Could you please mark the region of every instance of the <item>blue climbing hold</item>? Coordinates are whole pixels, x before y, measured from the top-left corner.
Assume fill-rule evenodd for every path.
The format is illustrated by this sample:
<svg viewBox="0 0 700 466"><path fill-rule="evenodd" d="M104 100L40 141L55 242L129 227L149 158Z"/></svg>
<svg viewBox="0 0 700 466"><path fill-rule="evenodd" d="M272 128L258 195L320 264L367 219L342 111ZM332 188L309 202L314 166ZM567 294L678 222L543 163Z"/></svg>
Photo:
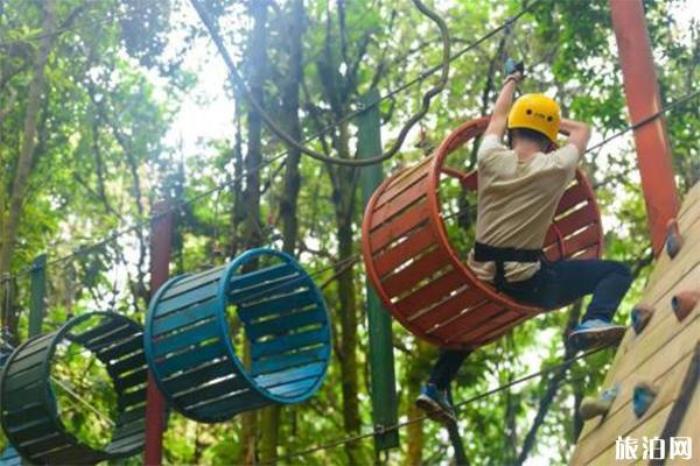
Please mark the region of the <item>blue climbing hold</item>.
<svg viewBox="0 0 700 466"><path fill-rule="evenodd" d="M632 404L635 415L640 418L645 414L653 402L657 394L657 390L651 385L647 383L641 383L634 387Z"/></svg>

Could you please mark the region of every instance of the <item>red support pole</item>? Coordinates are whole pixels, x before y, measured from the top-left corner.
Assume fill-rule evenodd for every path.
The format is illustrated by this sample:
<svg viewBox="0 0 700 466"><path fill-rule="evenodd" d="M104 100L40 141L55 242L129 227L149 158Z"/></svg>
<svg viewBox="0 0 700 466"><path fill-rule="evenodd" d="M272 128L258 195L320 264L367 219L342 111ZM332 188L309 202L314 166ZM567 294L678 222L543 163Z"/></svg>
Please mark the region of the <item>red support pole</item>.
<svg viewBox="0 0 700 466"><path fill-rule="evenodd" d="M150 288L151 296L169 277L169 265L171 253L173 225L173 214L169 204L165 201L161 201L154 206L154 216L151 222L150 257ZM162 447L163 433L165 429L165 402L149 370L147 390L145 446L144 461L145 466L160 466L162 462Z"/></svg>
<svg viewBox="0 0 700 466"><path fill-rule="evenodd" d="M642 0L610 0L613 25L617 41L625 91L632 124L636 124L660 111L662 107L659 94L658 84ZM673 172L671 151L669 146L665 119L663 115L633 131L638 155L638 163L645 198L653 250L657 256L663 249L668 221L675 217L679 209L679 200Z"/></svg>

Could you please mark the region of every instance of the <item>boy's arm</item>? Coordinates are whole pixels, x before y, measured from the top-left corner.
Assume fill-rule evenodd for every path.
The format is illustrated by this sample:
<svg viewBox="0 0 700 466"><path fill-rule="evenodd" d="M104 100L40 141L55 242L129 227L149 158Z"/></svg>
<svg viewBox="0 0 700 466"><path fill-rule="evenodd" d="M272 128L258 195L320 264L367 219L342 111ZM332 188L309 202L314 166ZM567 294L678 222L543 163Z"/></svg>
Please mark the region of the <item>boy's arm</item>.
<svg viewBox="0 0 700 466"><path fill-rule="evenodd" d="M513 95L518 84L522 77L521 72L516 72L507 77L494 106L490 121L483 135L494 135L500 140L505 132L508 114L513 100Z"/></svg>
<svg viewBox="0 0 700 466"><path fill-rule="evenodd" d="M581 157L585 152L591 135L591 131L588 125L582 122L566 119L562 119L560 125L561 131L568 135L568 142L574 145L578 150Z"/></svg>

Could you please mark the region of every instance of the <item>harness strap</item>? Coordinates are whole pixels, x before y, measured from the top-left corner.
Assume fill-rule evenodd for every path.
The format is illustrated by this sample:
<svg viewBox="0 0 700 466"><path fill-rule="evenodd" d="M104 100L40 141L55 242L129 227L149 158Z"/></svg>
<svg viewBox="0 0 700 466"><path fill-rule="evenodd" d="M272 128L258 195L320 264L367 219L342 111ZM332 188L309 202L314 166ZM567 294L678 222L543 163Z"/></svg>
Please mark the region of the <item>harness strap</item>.
<svg viewBox="0 0 700 466"><path fill-rule="evenodd" d="M539 262L542 252L540 249L523 249L508 247L497 247L484 244L477 241L474 246L474 260L481 262L493 261L496 265L495 285L499 291L506 282L505 273L505 262L511 262L534 263Z"/></svg>

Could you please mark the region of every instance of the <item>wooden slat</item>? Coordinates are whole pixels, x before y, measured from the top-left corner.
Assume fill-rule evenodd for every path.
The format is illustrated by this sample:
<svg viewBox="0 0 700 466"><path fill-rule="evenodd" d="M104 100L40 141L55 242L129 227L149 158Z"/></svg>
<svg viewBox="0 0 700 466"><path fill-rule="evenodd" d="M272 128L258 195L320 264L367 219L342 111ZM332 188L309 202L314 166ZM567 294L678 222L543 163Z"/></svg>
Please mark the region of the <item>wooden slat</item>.
<svg viewBox="0 0 700 466"><path fill-rule="evenodd" d="M114 330L105 335L98 336L83 345L94 353L95 353L104 348L111 347L112 342L126 339L136 334L142 334L139 330L135 329L132 325L126 325Z"/></svg>
<svg viewBox="0 0 700 466"><path fill-rule="evenodd" d="M176 357L166 359L161 362L156 361L156 366L162 378L168 377L170 375L181 370L190 370L210 362L215 359L227 357L227 353L225 345L220 342L213 344L209 344L192 350L187 353L181 354Z"/></svg>
<svg viewBox="0 0 700 466"><path fill-rule="evenodd" d="M163 318L155 318L152 324L152 333L155 338L161 335L179 328L188 326L202 320L214 318L219 310L218 302L212 299L210 302L194 307L182 310L176 313L171 314Z"/></svg>
<svg viewBox="0 0 700 466"><path fill-rule="evenodd" d="M434 273L444 268L450 264L449 255L441 248L439 247L426 254L398 272L385 278L382 282L382 286L389 297L392 298L411 291L419 283Z"/></svg>
<svg viewBox="0 0 700 466"><path fill-rule="evenodd" d="M272 373L257 376L254 381L259 385L267 389L280 385L289 384L301 380L312 378L317 379L325 370L326 365L324 360L320 362L315 362L308 365L295 367L294 368Z"/></svg>
<svg viewBox="0 0 700 466"><path fill-rule="evenodd" d="M289 384L281 385L270 389L271 393L277 396L290 398L298 396L308 391L316 382L316 378L311 378L302 380Z"/></svg>
<svg viewBox="0 0 700 466"><path fill-rule="evenodd" d="M121 407L132 406L137 405L146 401L146 387L135 390L131 392L122 395L119 401Z"/></svg>
<svg viewBox="0 0 700 466"><path fill-rule="evenodd" d="M426 201L416 205L411 209L404 212L387 223L381 224L374 224L369 238L371 250L374 254L391 243L393 241L405 235L406 233L429 219L429 209Z"/></svg>
<svg viewBox="0 0 700 466"><path fill-rule="evenodd" d="M681 290L700 282L700 264L689 274L675 287L669 290L663 295L656 298L645 298L642 302L655 307L655 312L650 323L639 336L631 328L627 331L620 345L617 353L620 359L628 352L637 347L647 348L650 344L653 348L658 348L676 334L681 328L672 310L671 299L676 290ZM688 325L697 317L698 309L685 318L684 324ZM611 369L617 371L620 362L616 356ZM634 360L638 360L638 354L635 353Z"/></svg>
<svg viewBox="0 0 700 466"><path fill-rule="evenodd" d="M153 354L155 359L199 343L204 340L216 337L221 333L220 323L218 319L211 319L203 322L199 325L187 328L181 332L172 333L160 339L153 344Z"/></svg>
<svg viewBox="0 0 700 466"><path fill-rule="evenodd" d="M656 366L647 364L643 369L630 375L623 380L618 381L620 391L613 403L605 419L597 418L586 423L579 437L579 444L591 442L600 445L603 450L606 442L630 431L670 403L678 398L681 386L689 367L694 354L693 349L681 357L666 357L662 365ZM643 417L639 420L632 410L632 399L634 387L641 382L652 382L660 388L657 396Z"/></svg>
<svg viewBox="0 0 700 466"><path fill-rule="evenodd" d="M426 188L427 178L423 178L422 181L413 185L399 196L387 203L372 213L373 220L378 223L384 223L403 211L426 197Z"/></svg>
<svg viewBox="0 0 700 466"><path fill-rule="evenodd" d="M196 305L213 298L218 294L218 281L216 282L212 282L190 291L188 293L179 295L172 299L159 302L157 308L157 318L161 318L173 312Z"/></svg>
<svg viewBox="0 0 700 466"><path fill-rule="evenodd" d="M662 410L656 413L656 415L627 434L631 437L640 440L639 454L643 451L641 444L643 437L655 437L659 436L662 430L669 413L673 405L669 404ZM574 466L615 466L634 463L631 461L615 461L615 445L614 444L599 455L588 462L582 462L577 455L572 460L571 465ZM580 451L577 449L575 455Z"/></svg>
<svg viewBox="0 0 700 466"><path fill-rule="evenodd" d="M236 386L235 379L225 379L205 386L199 387L195 390L178 394L174 398L178 404L186 408L194 406L206 400L218 398L229 393L236 391Z"/></svg>
<svg viewBox="0 0 700 466"><path fill-rule="evenodd" d="M502 305L490 302L486 303L478 307L469 310L448 323L434 330L428 331L431 335L442 340L457 340L464 334L475 329L484 322L499 314L503 311Z"/></svg>
<svg viewBox="0 0 700 466"><path fill-rule="evenodd" d="M598 243L600 239L599 232L599 228L597 224L591 224L589 227L564 240L564 250L567 256L569 256L574 253L592 246Z"/></svg>
<svg viewBox="0 0 700 466"><path fill-rule="evenodd" d="M139 449L143 445L145 440L145 436L143 431L132 434L129 436L121 438L113 442L107 447L107 451L112 454L128 452L135 449Z"/></svg>
<svg viewBox="0 0 700 466"><path fill-rule="evenodd" d="M562 235L565 236L593 223L597 224L599 220L597 213L591 206L589 206L571 212L567 215L554 223L561 232Z"/></svg>
<svg viewBox="0 0 700 466"><path fill-rule="evenodd" d="M676 217L678 221L679 227L682 231L686 229L696 221L700 216L700 202L695 201L688 204L683 204L688 206L681 212Z"/></svg>
<svg viewBox="0 0 700 466"><path fill-rule="evenodd" d="M258 319L275 315L283 314L312 305L317 303L317 298L314 292L308 289L296 291L291 294L278 295L252 305L247 306L241 305L238 310L238 315L244 322L249 323L254 319Z"/></svg>
<svg viewBox="0 0 700 466"><path fill-rule="evenodd" d="M600 253L601 245L597 245L587 248L583 249L576 252L576 256L574 257L568 256L567 258L578 260L595 259L599 257Z"/></svg>
<svg viewBox="0 0 700 466"><path fill-rule="evenodd" d="M281 356L257 361L254 366L250 374L256 377L261 374L277 372L286 368L305 365L320 361L324 361L330 356L330 346L323 346Z"/></svg>
<svg viewBox="0 0 700 466"><path fill-rule="evenodd" d="M230 360L226 359L219 362L184 372L163 382L168 392L172 395L200 386L218 378L229 376L236 373L233 364ZM241 388L248 385L242 377L235 377L237 388Z"/></svg>
<svg viewBox="0 0 700 466"><path fill-rule="evenodd" d="M129 423L124 424L122 423L118 423L118 427L113 436L113 441L133 435L134 433L141 432L145 430L145 419L141 418Z"/></svg>
<svg viewBox="0 0 700 466"><path fill-rule="evenodd" d="M251 291L247 288L253 288L267 285L267 282L276 282L282 279L288 279L300 273L292 263L282 263L262 269L239 275L234 275L231 280L231 295L234 296L241 291Z"/></svg>
<svg viewBox="0 0 700 466"><path fill-rule="evenodd" d="M243 305L252 305L258 302L263 301L273 295L280 295L293 293L301 288L308 288L308 278L304 275L298 274L295 276L291 276L276 282L268 283L264 286L256 287L250 287L235 294L230 294L230 302Z"/></svg>
<svg viewBox="0 0 700 466"><path fill-rule="evenodd" d="M18 374L13 374L6 378L4 381L5 386L3 388L4 391L10 391L18 389L37 382L37 381L41 380L43 372L43 368L40 361L31 369Z"/></svg>
<svg viewBox="0 0 700 466"><path fill-rule="evenodd" d="M116 362L110 364L109 368L117 373L121 373L129 371L142 366L146 363L145 359L145 355L143 352L139 352L125 358L121 359Z"/></svg>
<svg viewBox="0 0 700 466"><path fill-rule="evenodd" d="M419 254L430 246L435 244L435 238L432 227L428 224L415 230L410 233L406 240L384 251L373 258L376 272L380 278L389 273L413 257Z"/></svg>
<svg viewBox="0 0 700 466"><path fill-rule="evenodd" d="M511 327L513 323L521 320L522 316L520 313L507 309L500 314L488 319L473 330L464 334L457 338L448 340L448 343L461 342L466 343L470 343L494 337L498 333L504 333Z"/></svg>
<svg viewBox="0 0 700 466"><path fill-rule="evenodd" d="M325 326L322 328L295 334L287 335L271 340L255 344L251 347L252 358L257 359L268 356L287 352L291 350L305 347L321 343L328 343L329 337L329 329Z"/></svg>
<svg viewBox="0 0 700 466"><path fill-rule="evenodd" d="M315 324L321 324L325 322L326 316L325 310L321 308L316 308L311 310L296 313L289 315L285 315L281 317L246 326L246 333L251 340L256 340L264 336L271 335L280 335L289 333L292 330Z"/></svg>
<svg viewBox="0 0 700 466"><path fill-rule="evenodd" d="M84 345L87 342L97 337L110 333L119 327L125 327L125 322L120 319L103 318L98 320L99 324L79 334L75 334L69 333L68 338Z"/></svg>
<svg viewBox="0 0 700 466"><path fill-rule="evenodd" d="M421 314L415 318L411 318L413 324L427 330L452 319L464 310L475 306L484 301L484 297L482 292L475 288L465 288L465 289L446 300L435 308Z"/></svg>
<svg viewBox="0 0 700 466"><path fill-rule="evenodd" d="M137 422L143 419L145 414L145 408L141 407L143 408L138 408L125 411L119 414L117 422L122 425L128 424L133 422Z"/></svg>
<svg viewBox="0 0 700 466"><path fill-rule="evenodd" d="M143 367L143 369L132 372L126 375L115 380L115 386L120 390L124 390L133 386L139 385L145 383L147 379L147 369Z"/></svg>
<svg viewBox="0 0 700 466"><path fill-rule="evenodd" d="M577 184L568 189L563 195L558 205L555 217L565 212L578 204L588 201L588 190L581 184Z"/></svg>
<svg viewBox="0 0 700 466"><path fill-rule="evenodd" d="M385 192L395 191L403 185L409 184L418 177L429 170L429 163L432 159L431 157L427 157L414 165L398 172L392 175L392 179L387 186Z"/></svg>
<svg viewBox="0 0 700 466"><path fill-rule="evenodd" d="M635 345L632 351L628 351L628 357L624 359L615 370L615 376L618 380L633 372L650 358L654 358L662 364L661 360L659 359L661 354L674 355L684 354L684 348L693 348L700 337L700 313L695 313L693 320L684 326L677 325L670 331L660 330L655 338L650 338L646 340L647 344L641 345ZM659 324L653 324L653 319L650 323L651 329L647 328L647 330L655 330Z"/></svg>
<svg viewBox="0 0 700 466"><path fill-rule="evenodd" d="M426 308L439 302L452 291L456 290L465 285L466 280L461 271L453 269L442 275L435 280L424 285L407 296L398 301L394 305L396 310L403 316L408 317L418 314Z"/></svg>
<svg viewBox="0 0 700 466"><path fill-rule="evenodd" d="M620 382L623 389L623 393L611 408L611 412L621 409L631 397L631 387L641 378L648 380L655 380L663 386L671 379L667 374L677 363L679 359L692 357L695 346L700 338L700 319L696 319L693 323L688 325L668 343L662 343L648 350L649 345L636 347L636 351L627 353L628 357L622 359L618 365L607 377L613 381L606 382L605 387L611 386L615 382ZM591 445L596 444L598 437L606 438L612 433L602 429L615 429L616 435L625 435L615 423L610 420L606 421L599 429L593 429L597 426L595 421L587 423L582 434L583 441L579 444L579 449L592 449ZM580 460L585 461L595 453L581 453L577 451L577 455L581 455ZM661 408L665 399L660 393L658 403L655 399L656 410ZM678 388L675 393L668 394L677 397ZM609 417L614 420L615 414Z"/></svg>
<svg viewBox="0 0 700 466"><path fill-rule="evenodd" d="M23 422L26 419L50 418L51 413L47 412L46 408L42 402L36 401L37 402L25 404L20 410L12 412L4 412L3 417L7 425L12 425Z"/></svg>
<svg viewBox="0 0 700 466"><path fill-rule="evenodd" d="M690 207L700 203L700 183L696 183L688 192L683 199L681 208L679 212L679 218L683 217L684 215Z"/></svg>
<svg viewBox="0 0 700 466"><path fill-rule="evenodd" d="M381 194L374 207L373 211L376 212L395 200L398 197L402 195L408 190L419 184L424 184L428 174L427 170L423 170L420 175L418 175L412 179L410 183L403 183L402 186L397 186L385 191Z"/></svg>
<svg viewBox="0 0 700 466"><path fill-rule="evenodd" d="M186 277L176 282L163 293L160 298L162 303L163 302L202 286L210 285L213 282L218 282L225 267L221 266L209 270L195 275Z"/></svg>
<svg viewBox="0 0 700 466"><path fill-rule="evenodd" d="M20 359L16 359L12 361L9 369L8 370L8 376L15 376L21 372L33 368L42 364L46 357L46 352L42 351L35 353L28 357Z"/></svg>
<svg viewBox="0 0 700 466"><path fill-rule="evenodd" d="M115 345L111 345L103 348L97 351L98 357L102 360L108 361L122 355L128 354L143 348L143 336L140 332L139 334L132 335L122 340Z"/></svg>
<svg viewBox="0 0 700 466"><path fill-rule="evenodd" d="M192 409L188 410L188 412L196 413L196 415L204 417L208 419L225 419L231 416L233 406L244 406L249 410L254 410L270 403L263 398L258 393L251 390L234 393L229 396L203 404Z"/></svg>
<svg viewBox="0 0 700 466"><path fill-rule="evenodd" d="M700 214L691 223L681 228L681 233L685 239L685 244L675 259L670 259L666 253L661 254L658 259L654 269L649 277L649 285L644 293L657 293L659 288L663 289L672 286L669 284L678 280L678 278L686 274L689 268L691 268L700 261Z"/></svg>
<svg viewBox="0 0 700 466"><path fill-rule="evenodd" d="M521 316L516 320L512 321L507 324L495 329L488 333L476 339L471 340L469 344L478 347L485 345L501 337L505 331L515 327L521 322L528 320L532 316ZM462 341L464 342L464 338Z"/></svg>
<svg viewBox="0 0 700 466"><path fill-rule="evenodd" d="M593 223L598 223L598 217L592 205L587 205L582 208L571 212L565 217L555 222L547 231L547 236L545 237L543 249L550 247L557 242L559 238L556 234L557 228L560 234L564 237Z"/></svg>

